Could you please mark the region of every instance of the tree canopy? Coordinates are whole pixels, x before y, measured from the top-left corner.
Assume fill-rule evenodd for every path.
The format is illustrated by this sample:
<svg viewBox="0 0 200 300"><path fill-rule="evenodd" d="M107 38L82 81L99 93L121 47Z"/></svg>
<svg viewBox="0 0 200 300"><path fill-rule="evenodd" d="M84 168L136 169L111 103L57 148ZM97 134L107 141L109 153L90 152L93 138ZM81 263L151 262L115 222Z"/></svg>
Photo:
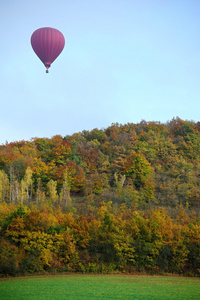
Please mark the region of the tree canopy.
<svg viewBox="0 0 200 300"><path fill-rule="evenodd" d="M171 272L193 274L199 274L200 254L200 225L199 221L200 201L200 122L184 121L177 117L166 123L141 121L137 124L129 123L124 125L116 123L105 129L94 129L90 131L84 131L63 137L59 135L48 138L34 138L29 141L17 141L0 146L0 274L15 274L51 271L106 272L122 271L129 272L145 270L149 272Z"/></svg>

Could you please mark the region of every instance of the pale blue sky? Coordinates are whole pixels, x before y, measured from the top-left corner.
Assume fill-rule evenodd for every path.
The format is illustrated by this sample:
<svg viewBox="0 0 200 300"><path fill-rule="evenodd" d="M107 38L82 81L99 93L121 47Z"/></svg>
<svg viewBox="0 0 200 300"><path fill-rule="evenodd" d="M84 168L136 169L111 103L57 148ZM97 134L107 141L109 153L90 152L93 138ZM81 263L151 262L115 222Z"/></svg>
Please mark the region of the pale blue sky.
<svg viewBox="0 0 200 300"><path fill-rule="evenodd" d="M63 136L84 130L100 129L108 127L112 123L137 123L142 120L166 122L177 116L185 120L200 121L200 0L75 0L71 1L63 0L42 0L38 1L20 0L0 0L0 35L1 47L0 98L1 109L0 126L0 144L13 141L28 140L34 137L50 137L59 133ZM45 68L33 51L30 44L30 38L34 30L47 26L56 28L64 34L66 42L63 52L52 65L49 75L45 73Z"/></svg>

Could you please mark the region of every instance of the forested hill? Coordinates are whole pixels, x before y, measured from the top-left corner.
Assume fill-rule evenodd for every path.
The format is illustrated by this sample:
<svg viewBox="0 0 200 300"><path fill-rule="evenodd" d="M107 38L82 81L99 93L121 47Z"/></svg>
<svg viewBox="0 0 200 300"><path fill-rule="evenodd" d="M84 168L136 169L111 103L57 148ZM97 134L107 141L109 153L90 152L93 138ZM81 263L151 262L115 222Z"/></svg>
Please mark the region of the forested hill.
<svg viewBox="0 0 200 300"><path fill-rule="evenodd" d="M176 118L166 124L142 121L138 124L113 124L104 130L95 129L63 137L58 135L51 138L34 138L30 141L21 141L0 146L0 276L52 272L84 272L107 273L120 272L133 273L137 272L160 273L176 273L199 276L200 270L200 122L194 123Z"/></svg>
<svg viewBox="0 0 200 300"><path fill-rule="evenodd" d="M198 210L200 206L200 122L184 121L177 117L166 123L141 121L137 124L130 123L123 125L116 123L105 129L94 129L90 131L84 131L63 137L59 135L49 138L34 138L30 141L21 141L0 145L0 201L27 204L34 203L38 205L46 202L69 209L76 208L81 203L87 207L87 203L93 204L103 201L110 201L117 207L124 203L129 208L143 208L153 206L161 206L175 208L182 205L188 209Z"/></svg>

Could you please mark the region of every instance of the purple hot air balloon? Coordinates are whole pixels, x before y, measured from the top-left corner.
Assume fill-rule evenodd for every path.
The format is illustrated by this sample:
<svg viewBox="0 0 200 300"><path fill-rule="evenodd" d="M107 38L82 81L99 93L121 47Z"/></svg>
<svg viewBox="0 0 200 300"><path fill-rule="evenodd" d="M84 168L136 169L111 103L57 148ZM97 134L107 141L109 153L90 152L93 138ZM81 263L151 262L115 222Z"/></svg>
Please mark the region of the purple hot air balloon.
<svg viewBox="0 0 200 300"><path fill-rule="evenodd" d="M49 27L43 27L45 28L40 28L33 32L32 36L31 37L31 44L34 51L41 61L42 61L46 68L46 71L48 74L48 70L53 62L59 55L62 51L64 47L65 43L65 39L63 35L59 30Z"/></svg>

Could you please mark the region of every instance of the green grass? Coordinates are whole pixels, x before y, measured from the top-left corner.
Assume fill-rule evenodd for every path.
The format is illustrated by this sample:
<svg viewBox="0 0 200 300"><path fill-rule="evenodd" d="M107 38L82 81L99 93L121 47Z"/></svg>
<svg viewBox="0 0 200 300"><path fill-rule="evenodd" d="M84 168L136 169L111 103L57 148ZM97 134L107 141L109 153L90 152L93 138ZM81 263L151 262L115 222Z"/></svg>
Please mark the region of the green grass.
<svg viewBox="0 0 200 300"><path fill-rule="evenodd" d="M136 300L141 299L150 300L159 299L182 299L193 300L200 299L200 279L196 278L171 277L159 276L145 276L123 275L62 275L58 276L48 276L26 277L4 279L0 280L0 300L46 300L79 299L83 300L108 299L132 299Z"/></svg>

